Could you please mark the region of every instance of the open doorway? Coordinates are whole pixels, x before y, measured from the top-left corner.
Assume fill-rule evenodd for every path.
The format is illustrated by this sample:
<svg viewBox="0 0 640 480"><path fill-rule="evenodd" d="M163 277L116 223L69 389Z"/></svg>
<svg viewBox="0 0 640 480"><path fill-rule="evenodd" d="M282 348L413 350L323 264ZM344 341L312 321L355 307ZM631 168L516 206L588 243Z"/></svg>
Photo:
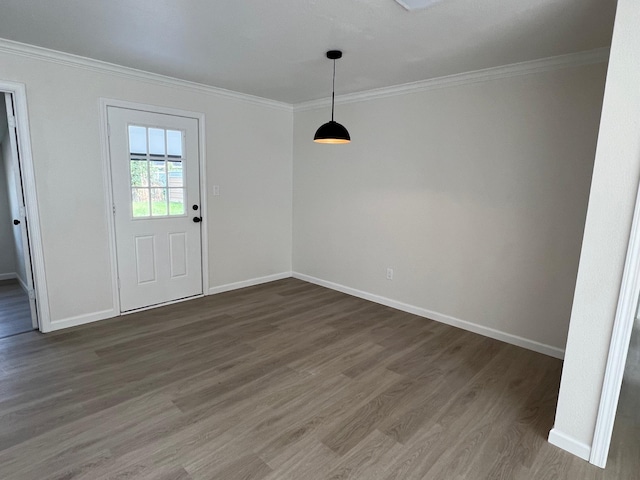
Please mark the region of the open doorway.
<svg viewBox="0 0 640 480"><path fill-rule="evenodd" d="M28 332L38 328L38 315L34 287L33 274L29 242L29 234L22 183L18 141L15 118L14 100L11 93L0 92L0 338Z"/></svg>

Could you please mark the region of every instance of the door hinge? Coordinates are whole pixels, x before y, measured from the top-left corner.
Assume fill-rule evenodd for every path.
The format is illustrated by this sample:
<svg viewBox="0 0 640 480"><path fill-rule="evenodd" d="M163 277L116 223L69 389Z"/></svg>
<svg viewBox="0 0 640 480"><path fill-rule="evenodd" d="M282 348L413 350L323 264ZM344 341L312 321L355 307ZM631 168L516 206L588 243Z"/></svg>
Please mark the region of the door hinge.
<svg viewBox="0 0 640 480"><path fill-rule="evenodd" d="M112 205L112 212L115 217L116 211L116 209L115 205Z"/></svg>
<svg viewBox="0 0 640 480"><path fill-rule="evenodd" d="M30 289L29 291L28 289L28 296L30 300L35 300L36 298L35 291L34 289Z"/></svg>
<svg viewBox="0 0 640 480"><path fill-rule="evenodd" d="M110 137L111 135L111 130L110 123L107 123L107 136Z"/></svg>
<svg viewBox="0 0 640 480"><path fill-rule="evenodd" d="M9 128L16 128L16 123L15 116L12 115L7 117L7 123Z"/></svg>
<svg viewBox="0 0 640 480"><path fill-rule="evenodd" d="M117 284L119 290L121 287L121 283L120 278L117 278Z"/></svg>
<svg viewBox="0 0 640 480"><path fill-rule="evenodd" d="M24 206L20 206L19 209L19 216L24 219L26 219L26 210Z"/></svg>

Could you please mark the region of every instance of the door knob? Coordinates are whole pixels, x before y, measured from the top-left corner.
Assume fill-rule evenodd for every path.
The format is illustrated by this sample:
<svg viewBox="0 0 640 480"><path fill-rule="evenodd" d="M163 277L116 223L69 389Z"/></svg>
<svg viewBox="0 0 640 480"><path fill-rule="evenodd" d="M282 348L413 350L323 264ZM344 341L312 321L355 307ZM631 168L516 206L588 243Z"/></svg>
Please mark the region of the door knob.
<svg viewBox="0 0 640 480"><path fill-rule="evenodd" d="M14 225L19 225L21 223L20 220L16 219L14 219L13 222Z"/></svg>
<svg viewBox="0 0 640 480"><path fill-rule="evenodd" d="M198 223L202 221L202 217L194 217L193 220L193 222Z"/></svg>

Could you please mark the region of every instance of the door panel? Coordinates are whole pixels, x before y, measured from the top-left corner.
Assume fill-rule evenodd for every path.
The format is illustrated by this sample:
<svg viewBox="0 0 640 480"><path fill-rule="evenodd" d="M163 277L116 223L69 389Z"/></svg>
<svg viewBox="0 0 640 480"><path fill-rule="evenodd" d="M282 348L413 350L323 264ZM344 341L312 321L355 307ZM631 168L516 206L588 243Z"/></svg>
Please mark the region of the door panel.
<svg viewBox="0 0 640 480"><path fill-rule="evenodd" d="M187 238L186 233L182 232L183 233L174 233L170 234L170 246L171 268L171 278L186 276L187 274L187 251L186 253Z"/></svg>
<svg viewBox="0 0 640 480"><path fill-rule="evenodd" d="M202 281L201 222L194 221L193 207L197 205L200 216L198 125L197 119L112 107L108 107L109 138L115 218L117 258L120 289L121 311L128 311L202 294Z"/></svg>
<svg viewBox="0 0 640 480"><path fill-rule="evenodd" d="M139 285L145 283L157 281L156 274L156 265L155 240L154 236L135 236L136 252L136 260L138 283Z"/></svg>

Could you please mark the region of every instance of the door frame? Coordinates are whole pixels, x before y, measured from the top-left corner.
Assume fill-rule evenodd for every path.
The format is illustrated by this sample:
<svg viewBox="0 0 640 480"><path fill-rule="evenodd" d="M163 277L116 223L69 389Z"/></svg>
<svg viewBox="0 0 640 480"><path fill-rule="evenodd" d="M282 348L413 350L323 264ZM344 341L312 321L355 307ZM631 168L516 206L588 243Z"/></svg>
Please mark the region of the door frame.
<svg viewBox="0 0 640 480"><path fill-rule="evenodd" d="M640 295L640 187L637 194L627 251L608 355L599 407L589 460L589 462L601 468L605 468L608 456L627 357L633 327L638 311L638 306Z"/></svg>
<svg viewBox="0 0 640 480"><path fill-rule="evenodd" d="M114 99L100 97L99 101L100 117L100 136L102 156L103 179L103 186L105 198L105 214L107 218L109 241L110 261L112 282L113 304L118 316L196 298L197 296L142 308L129 312L122 312L121 308L118 281L117 251L116 244L115 221L113 212L114 204L112 185L111 161L109 147L108 107L114 107L197 119L198 123L199 172L200 204L202 220L201 225L201 250L202 272L202 296L207 294L209 285L208 250L207 192L206 171L205 132L205 117L204 113Z"/></svg>
<svg viewBox="0 0 640 480"><path fill-rule="evenodd" d="M24 199L26 220L26 228L28 233L29 259L35 292L36 300L38 329L43 333L51 331L51 321L46 279L40 222L39 218L37 194L30 136L26 90L25 84L0 80L0 92L12 94L14 105L14 115L17 129L18 161L22 183L21 187Z"/></svg>

